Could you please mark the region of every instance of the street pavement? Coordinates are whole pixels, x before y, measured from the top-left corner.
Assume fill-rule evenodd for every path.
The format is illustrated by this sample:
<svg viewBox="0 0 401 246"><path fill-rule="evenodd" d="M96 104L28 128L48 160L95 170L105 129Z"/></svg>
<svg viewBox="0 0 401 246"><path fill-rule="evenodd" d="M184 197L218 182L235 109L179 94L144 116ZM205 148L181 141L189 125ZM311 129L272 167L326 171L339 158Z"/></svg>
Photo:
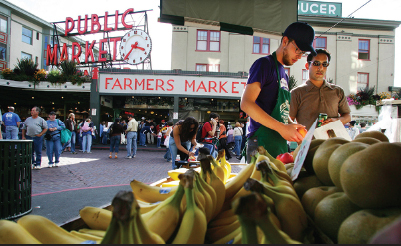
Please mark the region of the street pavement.
<svg viewBox="0 0 401 246"><path fill-rule="evenodd" d="M48 168L48 161L45 151L42 152L42 169L38 170L32 170L32 212L29 214L41 215L60 225L77 218L79 215L79 210L86 206L103 207L110 204L113 198L118 191L123 190L131 190L129 183L134 179L145 183L150 184L167 177L167 171L171 170L171 162L167 162L163 157L166 150L165 148L156 148L155 146L139 147L135 158L131 159L125 159L126 153L125 145L120 145L120 147L117 159L109 159L109 147L105 145L94 145L90 154L79 152L75 155L65 151L60 158L60 163L59 167ZM233 172L237 172L242 168L239 166L233 166Z"/></svg>

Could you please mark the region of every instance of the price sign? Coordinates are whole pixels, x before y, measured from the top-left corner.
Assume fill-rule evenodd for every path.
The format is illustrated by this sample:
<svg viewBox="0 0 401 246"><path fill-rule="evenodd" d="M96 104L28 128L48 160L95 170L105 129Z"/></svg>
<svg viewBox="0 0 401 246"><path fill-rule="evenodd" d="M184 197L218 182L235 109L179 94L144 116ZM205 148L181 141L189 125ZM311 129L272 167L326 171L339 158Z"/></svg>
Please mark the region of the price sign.
<svg viewBox="0 0 401 246"><path fill-rule="evenodd" d="M291 173L291 179L294 181L298 176L300 172L304 162L310 146L311 141L313 137L314 133L317 123L317 118L307 133L302 142L301 145L300 149L295 159L293 169Z"/></svg>

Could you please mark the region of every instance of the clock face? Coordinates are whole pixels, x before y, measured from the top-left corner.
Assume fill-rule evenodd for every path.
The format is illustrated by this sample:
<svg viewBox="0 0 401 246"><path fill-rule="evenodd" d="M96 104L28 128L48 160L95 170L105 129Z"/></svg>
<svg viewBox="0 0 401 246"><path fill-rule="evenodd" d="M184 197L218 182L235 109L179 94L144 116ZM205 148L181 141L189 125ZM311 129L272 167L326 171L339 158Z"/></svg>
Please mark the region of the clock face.
<svg viewBox="0 0 401 246"><path fill-rule="evenodd" d="M133 29L126 33L122 39L120 45L120 54L122 59L128 63L134 65L141 63L148 57L151 51L151 40L148 34L144 30Z"/></svg>

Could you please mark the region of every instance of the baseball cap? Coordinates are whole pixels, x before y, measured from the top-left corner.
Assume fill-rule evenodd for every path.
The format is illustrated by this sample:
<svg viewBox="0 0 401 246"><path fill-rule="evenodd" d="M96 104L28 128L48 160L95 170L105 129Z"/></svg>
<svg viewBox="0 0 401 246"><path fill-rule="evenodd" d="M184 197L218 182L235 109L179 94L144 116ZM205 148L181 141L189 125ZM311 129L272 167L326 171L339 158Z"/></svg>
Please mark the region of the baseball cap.
<svg viewBox="0 0 401 246"><path fill-rule="evenodd" d="M55 115L57 114L53 111L52 111L48 114L51 115Z"/></svg>
<svg viewBox="0 0 401 246"><path fill-rule="evenodd" d="M305 22L294 22L287 27L283 34L283 36L287 36L289 38L293 39L300 50L305 51L310 51L314 56L318 54L316 52L313 47L313 43L315 35L314 29L308 24Z"/></svg>

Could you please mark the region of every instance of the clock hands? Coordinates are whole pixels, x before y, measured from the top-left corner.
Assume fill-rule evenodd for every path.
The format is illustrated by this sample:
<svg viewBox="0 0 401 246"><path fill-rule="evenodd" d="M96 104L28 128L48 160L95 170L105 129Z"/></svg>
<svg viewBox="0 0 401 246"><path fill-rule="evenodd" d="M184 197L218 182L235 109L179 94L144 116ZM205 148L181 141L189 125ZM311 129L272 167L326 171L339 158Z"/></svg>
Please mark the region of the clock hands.
<svg viewBox="0 0 401 246"><path fill-rule="evenodd" d="M138 47L138 42L134 42L136 43L131 45L131 49L130 50L124 58L124 60L127 60L129 56L133 50L134 49L139 49L143 51L145 51L145 49L141 47Z"/></svg>
<svg viewBox="0 0 401 246"><path fill-rule="evenodd" d="M131 47L142 50L143 51L145 51L145 49L141 47L136 46L138 45L138 41L137 43L136 41L134 45L131 45Z"/></svg>

